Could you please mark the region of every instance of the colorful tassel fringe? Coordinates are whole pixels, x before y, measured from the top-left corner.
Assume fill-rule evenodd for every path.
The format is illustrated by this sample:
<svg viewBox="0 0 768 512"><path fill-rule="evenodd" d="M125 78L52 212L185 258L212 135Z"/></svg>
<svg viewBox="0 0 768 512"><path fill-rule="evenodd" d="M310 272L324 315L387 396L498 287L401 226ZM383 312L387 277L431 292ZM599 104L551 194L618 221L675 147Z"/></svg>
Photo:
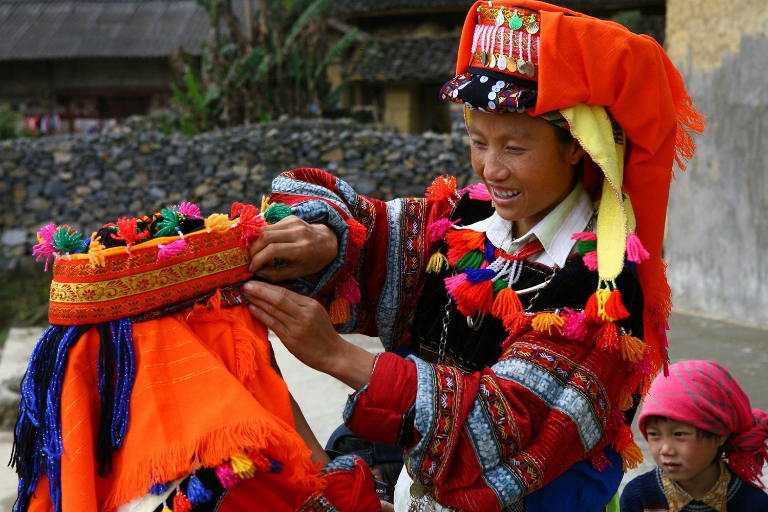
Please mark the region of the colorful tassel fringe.
<svg viewBox="0 0 768 512"><path fill-rule="evenodd" d="M333 324L336 325L346 324L351 318L351 307L349 301L342 296L338 295L331 303L329 310L329 315Z"/></svg>
<svg viewBox="0 0 768 512"><path fill-rule="evenodd" d="M100 267L104 267L106 263L104 254L105 246L100 243L101 237L97 236L96 232L94 232L91 237L88 252L89 261L92 268Z"/></svg>
<svg viewBox="0 0 768 512"><path fill-rule="evenodd" d="M441 219L430 224L428 228L429 237L430 241L435 242L443 239L445 235L456 223L460 222L460 219L453 221L447 218Z"/></svg>
<svg viewBox="0 0 768 512"><path fill-rule="evenodd" d="M229 231L232 227L232 223L227 215L218 213L214 213L205 219L204 223L207 231L209 233L213 232L218 233L223 233Z"/></svg>
<svg viewBox="0 0 768 512"><path fill-rule="evenodd" d="M544 312L536 315L532 321L532 328L538 332L545 333L549 335L558 335L562 333L562 328L566 320L559 315L552 312Z"/></svg>
<svg viewBox="0 0 768 512"><path fill-rule="evenodd" d="M351 241L354 245L358 247L362 247L366 241L367 235L367 231L365 227L360 223L354 219L348 219L346 222L349 228L349 236Z"/></svg>
<svg viewBox="0 0 768 512"><path fill-rule="evenodd" d="M491 313L494 317L502 319L523 311L523 308L518 294L512 289L508 287L506 287L499 291L494 301Z"/></svg>
<svg viewBox="0 0 768 512"><path fill-rule="evenodd" d="M183 493L178 486L173 501L174 508L173 509L174 512L191 512L192 508L192 504L188 498Z"/></svg>
<svg viewBox="0 0 768 512"><path fill-rule="evenodd" d="M440 202L447 200L456 193L456 179L454 176L444 175L436 178L426 190L425 196L429 201Z"/></svg>
<svg viewBox="0 0 768 512"><path fill-rule="evenodd" d="M263 214L264 218L268 224L274 224L293 214L293 213L290 207L282 203L275 203L270 205Z"/></svg>
<svg viewBox="0 0 768 512"><path fill-rule="evenodd" d="M426 270L427 273L440 273L443 269L448 267L448 261L446 256L439 252L435 252L430 258L427 265Z"/></svg>

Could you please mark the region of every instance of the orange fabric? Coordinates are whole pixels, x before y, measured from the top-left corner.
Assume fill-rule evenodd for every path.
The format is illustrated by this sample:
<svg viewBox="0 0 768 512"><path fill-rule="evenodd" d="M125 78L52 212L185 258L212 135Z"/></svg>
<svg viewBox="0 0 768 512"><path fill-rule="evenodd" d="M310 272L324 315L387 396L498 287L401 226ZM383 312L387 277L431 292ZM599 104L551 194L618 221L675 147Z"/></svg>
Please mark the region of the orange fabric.
<svg viewBox="0 0 768 512"><path fill-rule="evenodd" d="M702 133L706 124L694 106L678 71L658 43L648 36L634 34L619 24L596 19L564 8L533 0L499 0L493 6L520 7L541 12L538 94L536 108L528 113L535 116L581 103L606 107L626 133L631 149L625 168L624 191L630 196L637 220L637 233L650 256L638 269L646 303L644 338L651 350L655 371L665 357L657 331L666 323L672 305L661 253L673 162L684 168L684 160L691 157L695 146L690 133ZM468 13L458 52L457 75L466 72L469 67L477 6L481 4L477 1Z"/></svg>
<svg viewBox="0 0 768 512"><path fill-rule="evenodd" d="M97 380L99 337L95 329L88 331L70 350L63 385L61 407L63 450L61 461L63 511L109 510L146 494L153 483L169 481L189 474L195 464L214 466L247 448L256 448L284 464L278 478L310 495L322 487L317 468L311 463L309 450L295 429L286 384L270 365L270 350L265 327L254 320L245 307L221 308L199 308L192 312L185 312L133 325L137 371L131 401L128 431L122 447L114 452L112 471L107 478L98 478L94 449L100 409ZM30 510L50 509L46 481L40 480Z"/></svg>

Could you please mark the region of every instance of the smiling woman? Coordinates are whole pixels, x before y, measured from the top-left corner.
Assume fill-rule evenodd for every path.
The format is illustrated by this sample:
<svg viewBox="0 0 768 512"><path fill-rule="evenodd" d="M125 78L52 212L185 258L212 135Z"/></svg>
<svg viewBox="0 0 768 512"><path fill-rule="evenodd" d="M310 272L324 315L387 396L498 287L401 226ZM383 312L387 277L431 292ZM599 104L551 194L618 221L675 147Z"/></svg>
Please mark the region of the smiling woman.
<svg viewBox="0 0 768 512"><path fill-rule="evenodd" d="M623 472L642 457L629 428L638 401L666 360L665 326L671 304L660 251L673 161L691 157L694 146L691 134L705 127L678 73L658 43L620 26L535 0L476 1L466 17L457 60L457 74L440 89L441 99L464 104L473 168L483 183L459 191L452 176L437 177L423 198L401 198L386 203L356 194L348 184L318 169L298 169L281 174L273 183L273 199L290 204L296 216L310 225L326 224L333 232L319 235L337 243L334 258L319 250L315 259L329 261L325 268L296 266L281 279L299 277L295 287L321 304L264 282L245 288L253 315L270 327L299 359L355 388L343 415L348 428L361 439L401 446L407 457L394 492L396 510L598 510L613 502ZM375 358L348 344L330 325L343 332L355 331L380 337L386 351ZM273 258L286 258L306 246L306 241L288 234L274 247L260 245Z"/></svg>

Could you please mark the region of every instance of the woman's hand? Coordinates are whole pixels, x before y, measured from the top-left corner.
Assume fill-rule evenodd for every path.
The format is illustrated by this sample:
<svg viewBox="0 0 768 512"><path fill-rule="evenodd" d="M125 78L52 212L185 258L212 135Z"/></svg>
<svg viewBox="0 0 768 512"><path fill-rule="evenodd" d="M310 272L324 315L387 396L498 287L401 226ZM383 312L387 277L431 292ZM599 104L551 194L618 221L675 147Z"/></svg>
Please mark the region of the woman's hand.
<svg viewBox="0 0 768 512"><path fill-rule="evenodd" d="M295 216L289 216L275 224L266 226L261 230L261 234L249 249L251 260L249 271L257 276L270 282L279 282L306 276L320 271L333 261L338 252L338 240L334 231L325 224L309 224ZM280 262L277 266L276 260Z"/></svg>
<svg viewBox="0 0 768 512"><path fill-rule="evenodd" d="M317 370L329 374L357 391L369 382L375 355L344 340L335 330L326 310L315 300L290 291L282 287L256 281L250 281L244 285L245 296L250 303L248 307L252 314L274 332L289 351L303 363Z"/></svg>

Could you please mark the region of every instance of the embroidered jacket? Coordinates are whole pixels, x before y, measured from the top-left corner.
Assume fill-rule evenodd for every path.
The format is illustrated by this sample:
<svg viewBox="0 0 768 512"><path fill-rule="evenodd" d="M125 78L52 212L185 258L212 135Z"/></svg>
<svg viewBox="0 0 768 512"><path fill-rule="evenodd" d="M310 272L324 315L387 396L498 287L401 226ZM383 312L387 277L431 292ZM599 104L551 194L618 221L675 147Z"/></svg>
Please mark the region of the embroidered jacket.
<svg viewBox="0 0 768 512"><path fill-rule="evenodd" d="M442 275L427 277L430 255L445 247L427 227L444 218L460 218L463 226L490 216L489 205L458 196L449 186L430 187L426 199L398 199L386 203L357 195L346 183L318 169L298 169L281 175L273 182L273 200L288 204L304 220L326 222L339 233L339 255L312 290L304 288L330 307L344 285L353 278L360 282L360 301L351 307L349 319L339 330L380 336L387 351L378 358L369 384L351 397L343 414L348 425L360 438L408 446L406 461L410 476L421 483L439 502L463 510L500 510L552 481L579 460L591 459L598 465L607 463L602 450L611 444L630 466L640 456L622 411L634 408L633 394L643 382L642 363L642 295L634 268L628 268L616 281L626 315L607 316L605 306L588 305L597 284L597 274L590 271L580 256L572 257L554 277L551 267L526 262L515 288L537 285L552 279L530 305L531 296L520 297L530 312L519 311L501 321L487 315L479 331L465 338L466 318L452 307L444 355L454 366L434 364L440 338L447 297ZM478 339L483 348L464 360L459 356ZM403 358L390 352L409 347L423 356ZM351 218L365 227L364 237L354 237Z"/></svg>

